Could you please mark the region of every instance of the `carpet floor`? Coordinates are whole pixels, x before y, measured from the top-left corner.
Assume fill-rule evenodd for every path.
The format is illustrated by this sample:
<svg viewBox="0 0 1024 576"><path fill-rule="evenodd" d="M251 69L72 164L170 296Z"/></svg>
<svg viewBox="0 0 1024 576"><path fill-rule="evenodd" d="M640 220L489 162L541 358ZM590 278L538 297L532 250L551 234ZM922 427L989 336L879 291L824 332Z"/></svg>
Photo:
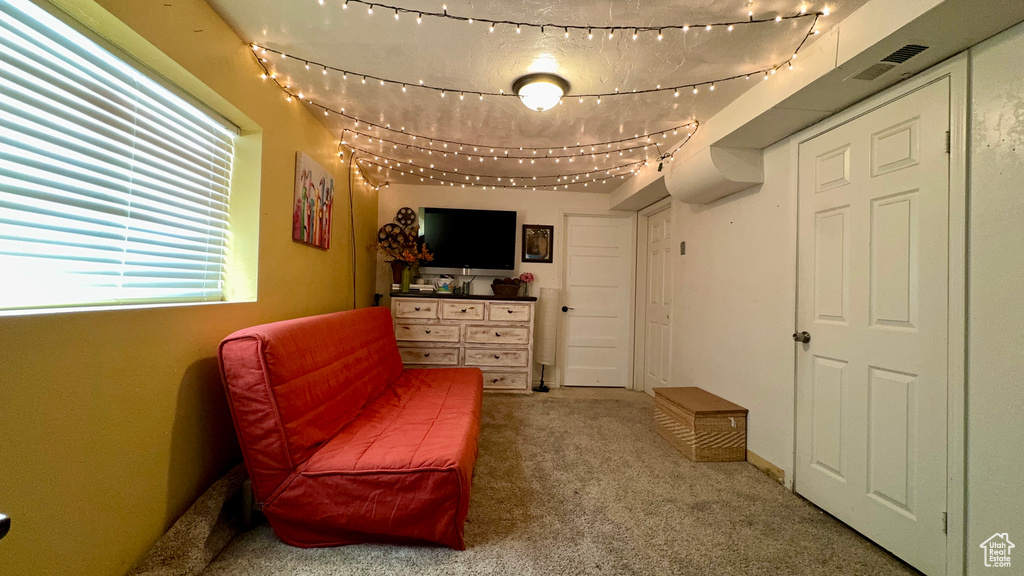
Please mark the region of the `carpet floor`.
<svg viewBox="0 0 1024 576"><path fill-rule="evenodd" d="M303 575L515 575L519 576L620 575L880 575L917 573L880 548L744 463L692 463L657 435L652 419L653 401L643 392L561 390L532 396L485 395L479 457L465 532L468 550L459 552L444 548L369 544L320 549L298 549L281 543L266 523L241 534L205 569L206 576Z"/></svg>

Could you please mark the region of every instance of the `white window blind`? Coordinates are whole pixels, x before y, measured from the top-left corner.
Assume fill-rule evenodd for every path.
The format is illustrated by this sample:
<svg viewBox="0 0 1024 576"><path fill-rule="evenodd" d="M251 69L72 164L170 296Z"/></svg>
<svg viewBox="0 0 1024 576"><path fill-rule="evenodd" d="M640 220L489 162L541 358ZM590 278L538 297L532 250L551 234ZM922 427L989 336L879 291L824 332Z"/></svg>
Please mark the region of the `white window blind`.
<svg viewBox="0 0 1024 576"><path fill-rule="evenodd" d="M0 309L221 300L228 229L228 200L235 131L199 110L28 0L0 0Z"/></svg>

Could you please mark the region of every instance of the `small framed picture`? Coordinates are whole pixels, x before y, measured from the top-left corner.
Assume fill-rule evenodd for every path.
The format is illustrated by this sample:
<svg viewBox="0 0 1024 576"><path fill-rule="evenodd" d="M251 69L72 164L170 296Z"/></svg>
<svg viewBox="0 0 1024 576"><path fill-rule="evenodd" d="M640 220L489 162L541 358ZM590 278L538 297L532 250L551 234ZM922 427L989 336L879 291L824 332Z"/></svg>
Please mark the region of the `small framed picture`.
<svg viewBox="0 0 1024 576"><path fill-rule="evenodd" d="M539 263L552 263L553 247L553 226L537 225L524 224L522 236L522 262Z"/></svg>

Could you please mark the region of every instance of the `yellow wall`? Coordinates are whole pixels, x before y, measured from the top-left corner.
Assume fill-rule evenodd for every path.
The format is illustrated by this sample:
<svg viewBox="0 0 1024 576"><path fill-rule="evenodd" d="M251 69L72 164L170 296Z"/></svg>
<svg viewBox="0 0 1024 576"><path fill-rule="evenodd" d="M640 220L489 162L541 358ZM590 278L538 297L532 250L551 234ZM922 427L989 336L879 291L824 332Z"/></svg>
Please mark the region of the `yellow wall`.
<svg viewBox="0 0 1024 576"><path fill-rule="evenodd" d="M262 164L259 189L258 302L0 317L0 509L13 518L12 532L0 543L0 573L15 575L120 575L139 559L174 520L217 478L240 459L217 370L216 347L221 338L236 329L262 322L351 308L353 303L353 253L358 263L356 304L363 307L372 302L375 259L364 250L375 236L377 195L365 187L354 194L357 239L353 250L348 203L348 165L336 158L336 139L301 105L286 103L278 90L258 79L259 71L239 37L201 0L154 2L135 0L99 0L98 5L117 18L111 21L91 0L55 0L120 44L129 43L132 53L145 53L149 41L149 61L164 53L213 92L204 94L200 85L186 86L204 98L217 95L262 130ZM290 233L295 153L303 150L334 173L337 182L332 247L328 252L291 242ZM177 82L188 75L161 70Z"/></svg>

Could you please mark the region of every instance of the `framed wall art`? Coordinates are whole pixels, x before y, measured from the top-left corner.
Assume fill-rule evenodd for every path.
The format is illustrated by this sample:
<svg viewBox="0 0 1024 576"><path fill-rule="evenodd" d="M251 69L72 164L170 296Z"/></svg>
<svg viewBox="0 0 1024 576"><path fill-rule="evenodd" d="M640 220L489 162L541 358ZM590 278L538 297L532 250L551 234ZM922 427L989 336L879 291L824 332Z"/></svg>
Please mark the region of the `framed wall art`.
<svg viewBox="0 0 1024 576"><path fill-rule="evenodd" d="M333 200L335 185L333 177L313 159L303 152L296 152L296 170L293 206L293 224L292 237L295 241L321 248L330 249Z"/></svg>
<svg viewBox="0 0 1024 576"><path fill-rule="evenodd" d="M537 225L524 224L522 236L522 262L527 263L552 263L553 259L553 226Z"/></svg>

